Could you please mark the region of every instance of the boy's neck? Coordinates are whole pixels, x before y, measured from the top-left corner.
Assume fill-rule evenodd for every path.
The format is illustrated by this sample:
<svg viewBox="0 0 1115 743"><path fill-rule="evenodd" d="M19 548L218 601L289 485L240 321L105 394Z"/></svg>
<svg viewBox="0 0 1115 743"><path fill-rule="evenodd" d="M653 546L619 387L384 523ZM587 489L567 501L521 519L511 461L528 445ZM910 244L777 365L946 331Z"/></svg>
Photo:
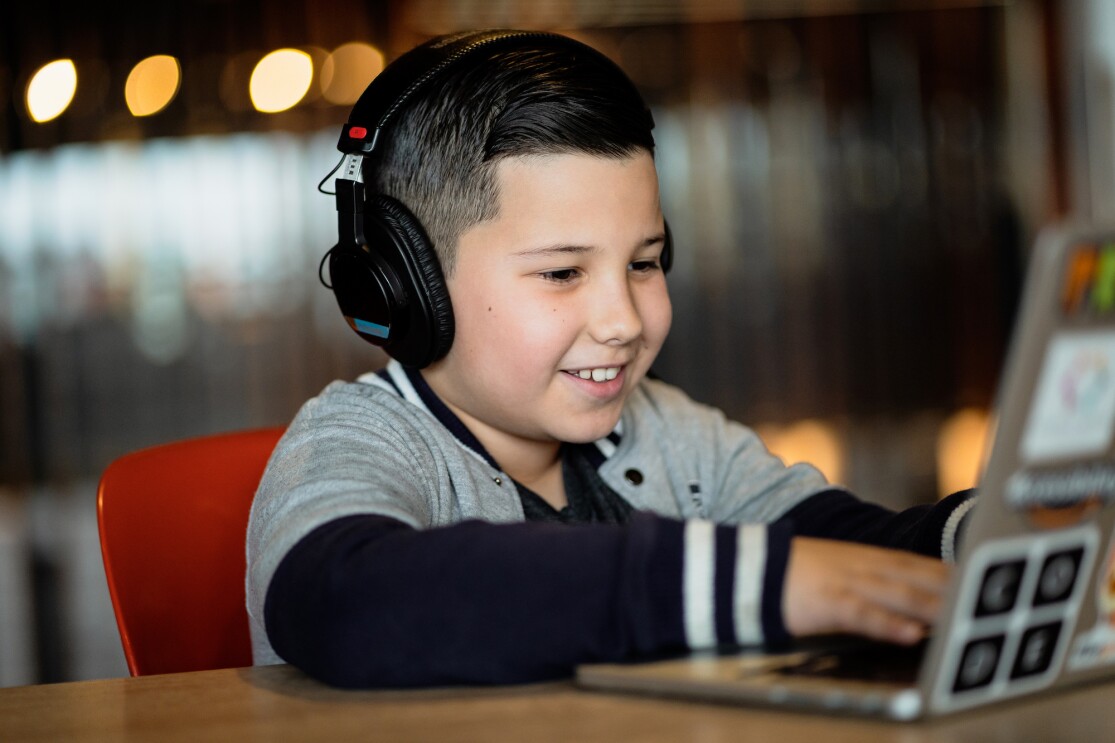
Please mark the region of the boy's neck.
<svg viewBox="0 0 1115 743"><path fill-rule="evenodd" d="M517 482L529 488L558 510L567 505L562 469L561 442L537 441L511 436L469 416L447 401L443 401L468 428L507 475Z"/></svg>
<svg viewBox="0 0 1115 743"><path fill-rule="evenodd" d="M562 468L561 442L532 439L504 431L466 412L438 389L436 374L427 369L412 377L417 392L431 409L443 406L483 449L482 453L496 466L518 483L529 488L558 510L567 505Z"/></svg>
<svg viewBox="0 0 1115 743"><path fill-rule="evenodd" d="M558 461L539 478L532 482L527 482L518 478L514 479L538 495L556 510L560 511L568 505L568 500L565 489L562 461L559 456Z"/></svg>

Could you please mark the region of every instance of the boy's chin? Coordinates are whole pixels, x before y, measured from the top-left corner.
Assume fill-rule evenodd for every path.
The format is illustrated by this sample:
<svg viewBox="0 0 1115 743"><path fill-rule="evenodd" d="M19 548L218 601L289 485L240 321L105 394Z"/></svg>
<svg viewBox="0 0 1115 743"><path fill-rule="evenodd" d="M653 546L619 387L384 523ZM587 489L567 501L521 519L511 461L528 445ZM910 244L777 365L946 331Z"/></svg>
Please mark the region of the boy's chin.
<svg viewBox="0 0 1115 743"><path fill-rule="evenodd" d="M565 443L576 444L592 443L609 435L615 428L618 423L619 418L618 414L613 420L603 420L561 432L560 440Z"/></svg>

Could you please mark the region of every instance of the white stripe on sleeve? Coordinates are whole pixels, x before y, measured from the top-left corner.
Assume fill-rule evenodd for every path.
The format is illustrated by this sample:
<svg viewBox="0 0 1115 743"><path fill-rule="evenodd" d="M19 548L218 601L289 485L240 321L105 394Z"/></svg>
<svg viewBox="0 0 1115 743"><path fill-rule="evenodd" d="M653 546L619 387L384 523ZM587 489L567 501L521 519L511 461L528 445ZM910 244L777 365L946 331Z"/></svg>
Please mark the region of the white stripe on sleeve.
<svg viewBox="0 0 1115 743"><path fill-rule="evenodd" d="M733 609L733 619L738 643L742 645L762 643L763 638L761 615L762 589L766 563L767 537L767 527L763 525L740 525L737 532L736 562Z"/></svg>
<svg viewBox="0 0 1115 743"><path fill-rule="evenodd" d="M684 541L683 574L684 623L687 643L690 648L707 648L716 646L715 620L714 615L715 527L712 522L701 520L688 520L685 525Z"/></svg>

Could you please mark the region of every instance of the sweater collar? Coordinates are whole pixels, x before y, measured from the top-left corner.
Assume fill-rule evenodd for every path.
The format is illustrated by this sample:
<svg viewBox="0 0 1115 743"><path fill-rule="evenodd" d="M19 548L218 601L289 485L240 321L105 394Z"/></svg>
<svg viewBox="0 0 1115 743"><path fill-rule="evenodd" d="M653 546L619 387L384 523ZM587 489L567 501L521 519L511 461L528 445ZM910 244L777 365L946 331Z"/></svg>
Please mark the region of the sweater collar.
<svg viewBox="0 0 1115 743"><path fill-rule="evenodd" d="M393 359L384 368L374 373L362 376L359 381L374 384L391 392L424 410L438 420L466 450L495 469L502 469L482 444L461 420L440 398L428 384L418 369L405 366ZM598 467L616 452L622 437L622 418L613 430L604 437L584 447L584 451L594 466Z"/></svg>

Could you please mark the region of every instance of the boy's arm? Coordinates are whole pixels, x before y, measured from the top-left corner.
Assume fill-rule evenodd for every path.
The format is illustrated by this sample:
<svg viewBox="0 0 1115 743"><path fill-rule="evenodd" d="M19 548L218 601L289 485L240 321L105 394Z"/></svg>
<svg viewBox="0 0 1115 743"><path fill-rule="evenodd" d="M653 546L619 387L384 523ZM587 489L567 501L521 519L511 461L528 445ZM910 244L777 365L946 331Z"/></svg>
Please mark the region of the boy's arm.
<svg viewBox="0 0 1115 743"><path fill-rule="evenodd" d="M784 514L781 520L791 522L794 535L860 543L906 550L930 556L952 559L959 540L964 516L974 503L975 490L961 491L933 504L920 505L896 512L876 504L863 501L845 491L829 490L817 494L801 502Z"/></svg>
<svg viewBox="0 0 1115 743"><path fill-rule="evenodd" d="M719 523L790 521L795 535L849 541L903 549L937 557L951 558L964 515L972 504L967 490L935 504L915 507L898 513L860 499L842 489L829 485L821 473L807 464L786 465L770 452L753 430L727 417L721 410L692 401L682 390L657 382L647 382L641 390L643 397L632 397L642 416L638 422L653 434L649 437L670 461L666 468L685 470L691 487L698 487L705 506L702 514ZM673 484L676 491L684 488L684 482Z"/></svg>
<svg viewBox="0 0 1115 743"><path fill-rule="evenodd" d="M974 501L964 492L930 506L921 506L898 513L860 500L844 490L828 486L821 474L809 466L786 467L777 457L772 456L752 430L726 417L720 410L692 402L683 392L667 385L649 383L644 387L650 411L644 425L672 432L669 437L651 437L675 456L675 467L697 462L691 481L701 487L711 517L722 522L771 521L789 527L794 535L789 568L780 601L786 628L795 635L846 631L893 642L910 642L924 635L937 613L948 570L944 564L909 552L949 559L953 555L965 515ZM893 547L908 552L884 551L877 547Z"/></svg>
<svg viewBox="0 0 1115 743"><path fill-rule="evenodd" d="M577 663L616 661L693 648L785 640L787 629L798 635L848 631L898 643L920 640L938 608L947 570L938 560L861 545L791 537L785 525L738 527L676 521L638 512L629 525L490 524L476 521L421 531L382 516L349 516L321 526L296 545L279 566L268 590L264 614L269 640L283 658L325 682L346 687L402 686L524 682L569 675ZM766 557L758 565L750 551L766 543Z"/></svg>
<svg viewBox="0 0 1115 743"><path fill-rule="evenodd" d="M301 540L279 564L267 592L264 615L269 641L282 658L330 684L353 687L522 682L569 675L577 663L616 660L690 648L785 639L781 615L781 589L788 557L789 535L786 526L715 526L707 522L683 522L637 512L628 525L491 524L475 521L420 531L383 516L350 516L322 525ZM747 550L766 544L765 560L755 561Z"/></svg>
<svg viewBox="0 0 1115 743"><path fill-rule="evenodd" d="M949 569L944 563L909 553L953 560L964 518L975 501L975 491L960 491L932 505L920 505L897 512L859 499L843 490L829 490L813 495L789 510L777 523L788 525L794 535L782 606L786 629L795 636L848 631L898 643L913 643L924 637L938 612Z"/></svg>

